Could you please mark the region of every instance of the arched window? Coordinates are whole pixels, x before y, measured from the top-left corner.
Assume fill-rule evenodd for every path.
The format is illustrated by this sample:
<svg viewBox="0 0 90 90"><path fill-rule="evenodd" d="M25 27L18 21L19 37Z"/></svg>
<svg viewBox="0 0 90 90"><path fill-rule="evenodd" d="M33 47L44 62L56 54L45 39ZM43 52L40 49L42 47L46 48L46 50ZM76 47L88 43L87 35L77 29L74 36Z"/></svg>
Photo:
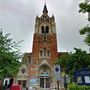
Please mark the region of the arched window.
<svg viewBox="0 0 90 90"><path fill-rule="evenodd" d="M45 57L47 53L47 49L45 48L44 48L44 55Z"/></svg>
<svg viewBox="0 0 90 90"><path fill-rule="evenodd" d="M49 26L42 26L41 29L41 33L45 33L43 34L49 33Z"/></svg>
<svg viewBox="0 0 90 90"><path fill-rule="evenodd" d="M44 51L40 50L40 56L43 56L43 52Z"/></svg>
<svg viewBox="0 0 90 90"><path fill-rule="evenodd" d="M49 26L46 26L46 28L45 33L49 33Z"/></svg>
<svg viewBox="0 0 90 90"><path fill-rule="evenodd" d="M44 33L44 26L42 26L41 29L42 33Z"/></svg>
<svg viewBox="0 0 90 90"><path fill-rule="evenodd" d="M51 54L50 55L50 50L46 49L48 48L44 48L40 50L39 54L41 58L45 57L43 58L48 57L49 58Z"/></svg>
<svg viewBox="0 0 90 90"><path fill-rule="evenodd" d="M49 58L50 55L50 51L48 49L47 54Z"/></svg>

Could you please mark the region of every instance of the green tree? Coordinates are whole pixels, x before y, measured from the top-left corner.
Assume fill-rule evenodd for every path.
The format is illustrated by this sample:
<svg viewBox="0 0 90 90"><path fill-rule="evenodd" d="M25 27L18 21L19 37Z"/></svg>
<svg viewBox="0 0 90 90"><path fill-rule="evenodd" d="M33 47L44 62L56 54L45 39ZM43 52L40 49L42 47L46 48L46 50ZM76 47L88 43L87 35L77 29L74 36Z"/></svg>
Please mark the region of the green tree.
<svg viewBox="0 0 90 90"><path fill-rule="evenodd" d="M80 8L79 12L86 13L88 13L88 21L90 21L90 2L89 4L90 1L88 0L87 0L84 2L79 4L79 8ZM85 41L87 45L90 46L90 26L88 25L84 27L80 30L80 34L82 35L86 35L85 40L84 38L84 43Z"/></svg>
<svg viewBox="0 0 90 90"><path fill-rule="evenodd" d="M11 76L15 76L16 75L19 68L20 64L19 60L21 56L18 50L19 50L18 47L19 49L19 44L18 43L20 42L17 43L12 40L14 39L9 38L9 35L11 34L6 34L4 35L2 30L0 30L0 78L3 79L5 77L10 75Z"/></svg>
<svg viewBox="0 0 90 90"><path fill-rule="evenodd" d="M61 56L56 62L56 64L59 64L60 65L62 70L63 70L67 73L68 73L69 76L72 77L74 73L75 70L78 70L84 68L90 68L90 55L85 51L80 50L82 49L73 48L75 49L75 53L67 53Z"/></svg>

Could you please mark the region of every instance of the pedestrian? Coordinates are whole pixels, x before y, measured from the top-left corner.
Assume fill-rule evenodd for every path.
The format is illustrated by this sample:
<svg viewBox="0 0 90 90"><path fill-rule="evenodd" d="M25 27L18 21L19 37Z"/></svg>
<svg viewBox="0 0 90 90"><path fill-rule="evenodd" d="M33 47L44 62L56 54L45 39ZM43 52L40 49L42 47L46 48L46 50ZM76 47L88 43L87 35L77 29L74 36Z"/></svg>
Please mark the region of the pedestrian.
<svg viewBox="0 0 90 90"><path fill-rule="evenodd" d="M6 90L8 89L9 82L9 78L5 78L3 82L3 89Z"/></svg>
<svg viewBox="0 0 90 90"><path fill-rule="evenodd" d="M8 86L10 90L11 90L11 89L13 82L13 78L11 76L9 80L9 85Z"/></svg>

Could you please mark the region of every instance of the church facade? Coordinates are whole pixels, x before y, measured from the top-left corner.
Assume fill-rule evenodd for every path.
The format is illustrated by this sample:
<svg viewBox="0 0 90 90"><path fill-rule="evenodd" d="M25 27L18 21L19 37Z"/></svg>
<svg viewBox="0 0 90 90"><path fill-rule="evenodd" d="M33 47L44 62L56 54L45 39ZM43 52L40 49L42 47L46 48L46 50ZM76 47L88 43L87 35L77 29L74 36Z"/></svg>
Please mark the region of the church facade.
<svg viewBox="0 0 90 90"><path fill-rule="evenodd" d="M62 53L58 52L57 47L57 41L56 26L55 19L53 15L50 17L48 14L48 12L46 4L45 3L42 14L39 18L39 16L36 16L35 25L35 29L33 37L33 41L32 52L30 53L25 53L22 61L22 66L20 68L19 72L17 76L16 83L24 85L23 86L23 87L30 86L38 88L50 88L54 86L55 86L56 82L56 81L54 77L54 64L55 62Z"/></svg>

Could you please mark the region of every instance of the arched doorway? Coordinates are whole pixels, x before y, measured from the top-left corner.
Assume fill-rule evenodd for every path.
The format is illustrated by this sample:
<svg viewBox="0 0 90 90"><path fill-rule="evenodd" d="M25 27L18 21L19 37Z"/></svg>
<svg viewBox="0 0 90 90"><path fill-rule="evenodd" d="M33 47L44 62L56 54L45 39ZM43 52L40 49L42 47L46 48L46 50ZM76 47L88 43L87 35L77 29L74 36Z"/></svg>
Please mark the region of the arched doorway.
<svg viewBox="0 0 90 90"><path fill-rule="evenodd" d="M50 88L52 80L52 71L49 65L45 64L44 64L40 66L39 71L39 82L40 88Z"/></svg>

